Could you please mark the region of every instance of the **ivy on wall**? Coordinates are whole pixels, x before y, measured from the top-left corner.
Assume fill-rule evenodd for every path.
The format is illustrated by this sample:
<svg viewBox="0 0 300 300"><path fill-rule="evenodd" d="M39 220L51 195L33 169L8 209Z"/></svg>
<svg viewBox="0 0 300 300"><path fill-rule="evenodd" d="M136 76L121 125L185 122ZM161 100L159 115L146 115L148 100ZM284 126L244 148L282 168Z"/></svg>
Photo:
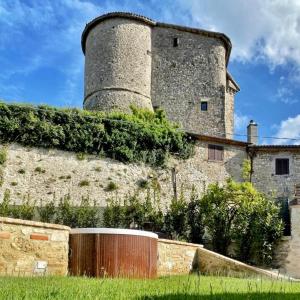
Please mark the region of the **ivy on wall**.
<svg viewBox="0 0 300 300"><path fill-rule="evenodd" d="M116 113L92 112L76 109L62 109L46 106L32 106L0 103L0 138L2 142L16 142L26 146L52 148L83 153L102 155L125 162L143 162L151 165L164 166L169 154L182 158L187 158L193 154L193 143L187 135L179 130L178 126L167 120L165 113L161 110L154 112L132 108L132 114Z"/></svg>

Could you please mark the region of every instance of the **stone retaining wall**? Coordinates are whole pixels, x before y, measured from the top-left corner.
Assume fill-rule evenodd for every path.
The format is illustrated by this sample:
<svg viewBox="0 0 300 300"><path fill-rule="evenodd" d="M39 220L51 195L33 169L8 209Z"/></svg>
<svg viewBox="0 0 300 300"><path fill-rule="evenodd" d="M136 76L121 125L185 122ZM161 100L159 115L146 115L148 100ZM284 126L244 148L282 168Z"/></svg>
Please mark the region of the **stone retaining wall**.
<svg viewBox="0 0 300 300"><path fill-rule="evenodd" d="M241 277L249 277L264 276L274 278L282 277L275 273L254 267L233 259L224 256L210 250L204 249L202 245L169 240L159 239L158 242L158 276L173 275L188 274L193 271L204 274Z"/></svg>
<svg viewBox="0 0 300 300"><path fill-rule="evenodd" d="M204 246L195 244L176 241L163 239L158 239L158 276L171 275L185 274L189 274L192 270L195 256L198 248Z"/></svg>
<svg viewBox="0 0 300 300"><path fill-rule="evenodd" d="M69 232L70 228L66 226L8 218L0 217L0 276L6 275L15 276L50 275L66 275L68 271L68 250Z"/></svg>

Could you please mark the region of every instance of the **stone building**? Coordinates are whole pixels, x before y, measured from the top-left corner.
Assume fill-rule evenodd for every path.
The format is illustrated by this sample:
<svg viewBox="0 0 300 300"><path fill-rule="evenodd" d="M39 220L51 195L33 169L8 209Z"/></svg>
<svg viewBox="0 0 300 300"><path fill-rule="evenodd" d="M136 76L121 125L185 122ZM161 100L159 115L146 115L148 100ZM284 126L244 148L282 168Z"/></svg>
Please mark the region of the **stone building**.
<svg viewBox="0 0 300 300"><path fill-rule="evenodd" d="M300 146L271 146L257 145L258 137L257 125L252 120L248 127L248 143L231 140L234 126L234 94L239 91L239 87L227 70L232 45L229 38L224 34L205 30L157 22L143 16L121 12L104 14L87 24L82 35L82 49L85 56L85 89L84 108L94 110L116 110L129 111L132 104L149 109L160 107L165 110L169 119L181 124L185 130L201 140L199 146L197 160L201 162L198 170L194 164L192 177L198 177L198 182L209 182L202 178L206 176L213 181L222 181L219 174L226 174L237 179L241 171L242 161L247 158L251 159L252 179L258 189L268 194L275 194L280 198L292 198L295 184L300 183ZM235 148L240 150L244 153L236 157L232 166L232 156L226 154ZM203 147L203 140L207 143ZM205 168L207 162L210 167Z"/></svg>
<svg viewBox="0 0 300 300"><path fill-rule="evenodd" d="M85 87L84 108L95 110L109 110L116 109L129 112L131 104L150 109L160 107L165 110L169 119L181 124L186 131L201 134L225 137L231 137L233 132L234 100L234 94L239 91L239 87L228 72L227 67L232 46L228 37L221 33L213 32L181 26L156 22L145 17L129 13L116 12L100 16L86 25L82 35L82 48L85 55Z"/></svg>

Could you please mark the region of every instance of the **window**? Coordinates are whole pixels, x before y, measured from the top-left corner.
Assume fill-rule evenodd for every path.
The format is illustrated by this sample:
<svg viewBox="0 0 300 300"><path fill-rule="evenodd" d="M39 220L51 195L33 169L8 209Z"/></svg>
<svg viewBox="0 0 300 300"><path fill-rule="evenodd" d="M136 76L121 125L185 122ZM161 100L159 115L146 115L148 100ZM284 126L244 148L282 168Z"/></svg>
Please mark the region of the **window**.
<svg viewBox="0 0 300 300"><path fill-rule="evenodd" d="M215 145L208 145L208 160L212 160L223 161L224 155L224 148L223 146Z"/></svg>
<svg viewBox="0 0 300 300"><path fill-rule="evenodd" d="M178 38L173 38L173 47L178 47L179 42Z"/></svg>
<svg viewBox="0 0 300 300"><path fill-rule="evenodd" d="M207 111L208 109L208 102L206 101L202 101L201 104L201 111Z"/></svg>
<svg viewBox="0 0 300 300"><path fill-rule="evenodd" d="M289 159L276 159L275 164L275 174L278 175L285 175L289 174Z"/></svg>

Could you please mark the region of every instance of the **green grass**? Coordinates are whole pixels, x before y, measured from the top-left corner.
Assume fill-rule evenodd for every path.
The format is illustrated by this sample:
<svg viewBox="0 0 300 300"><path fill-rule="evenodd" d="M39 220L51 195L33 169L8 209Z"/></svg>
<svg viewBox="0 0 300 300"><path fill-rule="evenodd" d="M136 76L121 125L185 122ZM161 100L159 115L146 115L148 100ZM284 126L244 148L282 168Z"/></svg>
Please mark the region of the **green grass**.
<svg viewBox="0 0 300 300"><path fill-rule="evenodd" d="M189 276L176 276L160 278L153 280L104 279L95 279L72 277L64 277L16 278L4 277L0 278L0 299L16 300L21 299L25 300L46 299L69 299L73 300L78 299L125 299L166 300L185 299L189 300L200 299L241 299L300 299L300 283L287 281L260 279L244 279L220 277L200 276L193 275Z"/></svg>

